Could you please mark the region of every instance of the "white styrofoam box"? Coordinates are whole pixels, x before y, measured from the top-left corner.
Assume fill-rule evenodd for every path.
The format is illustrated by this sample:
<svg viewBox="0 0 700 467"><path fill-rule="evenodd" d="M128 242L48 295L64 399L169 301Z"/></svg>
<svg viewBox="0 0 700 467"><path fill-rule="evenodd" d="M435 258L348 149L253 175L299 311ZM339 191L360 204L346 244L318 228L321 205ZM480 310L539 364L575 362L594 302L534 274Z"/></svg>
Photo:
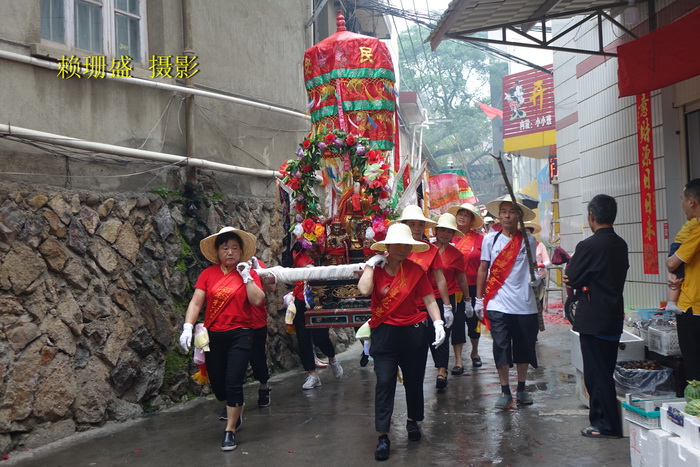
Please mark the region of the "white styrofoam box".
<svg viewBox="0 0 700 467"><path fill-rule="evenodd" d="M645 343L643 339L625 330L621 338L618 348L618 354L617 361L637 361L644 360L645 350ZM579 333L571 330L571 357L572 365L578 370L582 372L584 371L579 337Z"/></svg>
<svg viewBox="0 0 700 467"><path fill-rule="evenodd" d="M700 450L700 417L688 416L687 421L690 421L691 427L688 434L689 434L691 443L692 446Z"/></svg>
<svg viewBox="0 0 700 467"><path fill-rule="evenodd" d="M688 441L676 436L667 437L666 464L660 464L670 467L683 467L700 466L700 449L694 448Z"/></svg>
<svg viewBox="0 0 700 467"><path fill-rule="evenodd" d="M651 466L662 466L666 464L668 439L674 435L660 429L648 429L632 423L630 426L630 459L632 467Z"/></svg>
<svg viewBox="0 0 700 467"><path fill-rule="evenodd" d="M660 412L661 429L674 434L680 437L692 445L694 444L700 446L700 435L698 431L700 424L700 419L684 412L686 401L663 403Z"/></svg>

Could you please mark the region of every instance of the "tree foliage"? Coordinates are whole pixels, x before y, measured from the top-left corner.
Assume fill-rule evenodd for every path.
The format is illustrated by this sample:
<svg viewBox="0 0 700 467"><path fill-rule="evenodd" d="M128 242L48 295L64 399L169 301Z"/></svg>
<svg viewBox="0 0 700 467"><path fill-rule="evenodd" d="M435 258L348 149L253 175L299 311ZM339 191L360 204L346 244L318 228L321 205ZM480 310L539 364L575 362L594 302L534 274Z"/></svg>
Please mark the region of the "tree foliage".
<svg viewBox="0 0 700 467"><path fill-rule="evenodd" d="M429 33L428 29L417 24L400 33L399 67L400 91L418 91L431 121L442 120L424 131L423 140L440 167L446 167L448 155L460 165L466 165L482 154L486 144L491 141L491 122L476 103L481 102L491 105L490 79L498 79L499 84L505 68L500 61L495 61L481 49L466 43L450 40L442 42L435 52L431 52L429 44L424 43Z"/></svg>

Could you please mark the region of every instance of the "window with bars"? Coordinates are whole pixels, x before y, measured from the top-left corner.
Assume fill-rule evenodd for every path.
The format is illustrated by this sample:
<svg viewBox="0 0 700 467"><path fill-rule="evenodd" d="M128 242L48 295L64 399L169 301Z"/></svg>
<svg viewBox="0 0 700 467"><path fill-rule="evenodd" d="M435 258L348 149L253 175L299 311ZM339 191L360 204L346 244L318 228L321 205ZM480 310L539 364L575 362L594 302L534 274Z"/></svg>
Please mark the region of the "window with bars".
<svg viewBox="0 0 700 467"><path fill-rule="evenodd" d="M115 57L125 55L131 57L134 62L146 63L144 41L146 36L145 25L145 1L141 0L41 0L41 35L42 39L66 45L66 46L97 54Z"/></svg>

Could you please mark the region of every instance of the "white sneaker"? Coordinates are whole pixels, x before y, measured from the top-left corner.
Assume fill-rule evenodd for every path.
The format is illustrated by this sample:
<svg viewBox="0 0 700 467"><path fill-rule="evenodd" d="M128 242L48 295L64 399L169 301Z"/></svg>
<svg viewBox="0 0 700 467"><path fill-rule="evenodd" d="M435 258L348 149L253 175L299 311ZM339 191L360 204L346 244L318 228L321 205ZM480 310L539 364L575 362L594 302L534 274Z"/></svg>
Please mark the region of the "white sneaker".
<svg viewBox="0 0 700 467"><path fill-rule="evenodd" d="M305 382L302 387L305 390L312 389L321 386L321 381L319 377L311 376L313 375L308 375L308 376Z"/></svg>
<svg viewBox="0 0 700 467"><path fill-rule="evenodd" d="M337 360L333 360L335 361L329 362L329 364L334 375L337 379L343 378L342 377L344 373L343 369Z"/></svg>

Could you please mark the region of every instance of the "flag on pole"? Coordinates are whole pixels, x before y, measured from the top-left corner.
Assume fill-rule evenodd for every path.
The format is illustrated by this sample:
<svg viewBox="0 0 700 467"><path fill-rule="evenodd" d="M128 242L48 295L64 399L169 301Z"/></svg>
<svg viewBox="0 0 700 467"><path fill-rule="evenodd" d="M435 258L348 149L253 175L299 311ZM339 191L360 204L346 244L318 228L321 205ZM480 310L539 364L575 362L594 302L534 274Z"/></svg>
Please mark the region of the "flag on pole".
<svg viewBox="0 0 700 467"><path fill-rule="evenodd" d="M503 111L499 109L490 106L482 103L481 102L477 102L478 104L485 113L489 118L490 119L492 119L497 116L503 119Z"/></svg>

